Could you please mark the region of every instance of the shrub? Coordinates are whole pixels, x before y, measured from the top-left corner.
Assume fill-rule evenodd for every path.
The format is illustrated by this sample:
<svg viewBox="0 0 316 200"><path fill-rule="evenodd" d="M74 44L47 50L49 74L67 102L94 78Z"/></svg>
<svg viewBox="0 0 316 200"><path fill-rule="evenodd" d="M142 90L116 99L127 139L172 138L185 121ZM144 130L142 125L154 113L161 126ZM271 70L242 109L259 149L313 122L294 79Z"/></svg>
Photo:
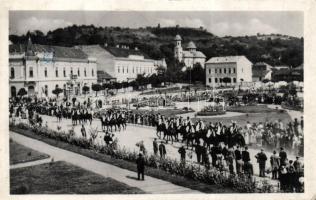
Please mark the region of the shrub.
<svg viewBox="0 0 316 200"><path fill-rule="evenodd" d="M200 165L189 163L184 163L170 158L162 159L154 155L149 155L145 154L144 157L146 166L159 169L167 172L173 175L177 175L209 184L216 184L236 189L239 192L247 193L260 192L273 192L273 186L266 182L261 183L261 188L258 188L257 182L242 176L227 175L226 172L221 172L215 168L208 169ZM64 142L86 149L93 149L100 153L108 155L116 159L120 159L132 162L135 162L139 154L135 151L131 152L125 148L121 148L118 144L117 140L113 146L107 146L95 145L85 138L77 138L70 134L65 134L65 132L57 132L44 127L32 126L21 123L10 127L16 127L20 129L33 131L33 133ZM22 187L21 185L20 192L28 192L28 186Z"/></svg>

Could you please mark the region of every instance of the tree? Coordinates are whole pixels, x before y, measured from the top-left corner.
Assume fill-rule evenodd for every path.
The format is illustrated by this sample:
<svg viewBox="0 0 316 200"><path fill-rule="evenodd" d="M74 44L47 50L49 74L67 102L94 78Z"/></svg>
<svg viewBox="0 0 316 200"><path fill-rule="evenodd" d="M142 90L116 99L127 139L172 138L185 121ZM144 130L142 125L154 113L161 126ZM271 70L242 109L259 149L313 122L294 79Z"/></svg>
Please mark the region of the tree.
<svg viewBox="0 0 316 200"><path fill-rule="evenodd" d="M264 79L263 78L262 83L268 83L269 81L269 79Z"/></svg>
<svg viewBox="0 0 316 200"><path fill-rule="evenodd" d="M225 77L221 80L226 84L227 87L227 83L231 83L231 78L227 77Z"/></svg>
<svg viewBox="0 0 316 200"><path fill-rule="evenodd" d="M17 94L22 97L27 94L27 90L26 92L25 88L21 88L18 92Z"/></svg>
<svg viewBox="0 0 316 200"><path fill-rule="evenodd" d="M89 92L90 88L89 87L85 85L85 87L84 85L82 89L84 94L87 94Z"/></svg>
<svg viewBox="0 0 316 200"><path fill-rule="evenodd" d="M92 90L96 92L96 97L98 92L98 91L102 90L102 86L99 84L93 84L92 86Z"/></svg>
<svg viewBox="0 0 316 200"><path fill-rule="evenodd" d="M57 96L58 99L60 93L64 92L63 91L62 89L57 87L58 88L56 88L51 92Z"/></svg>

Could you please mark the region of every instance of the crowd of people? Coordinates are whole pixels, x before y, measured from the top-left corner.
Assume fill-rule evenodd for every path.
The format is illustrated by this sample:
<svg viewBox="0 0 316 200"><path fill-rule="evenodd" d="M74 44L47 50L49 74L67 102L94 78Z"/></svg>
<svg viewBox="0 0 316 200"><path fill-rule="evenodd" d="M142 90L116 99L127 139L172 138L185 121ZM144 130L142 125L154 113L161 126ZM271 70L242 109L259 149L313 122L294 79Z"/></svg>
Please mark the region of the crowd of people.
<svg viewBox="0 0 316 200"><path fill-rule="evenodd" d="M265 177L267 172L272 174L272 179L276 179L280 180L280 185L283 190L299 191L300 181L303 176L303 165L298 156L296 161L288 159L284 149L298 155L302 155L302 148L304 123L303 118L297 119L284 125L282 121L253 123L247 122L245 127L238 126L236 122L232 121L230 125L225 125L220 122L213 122L206 124L201 119L194 122L191 118L173 117L167 117L157 113L138 113L128 110L120 110L113 109L100 112L94 113L87 102L81 104L77 101L71 102L67 101L63 102L58 102L54 100L17 101L10 98L10 116L34 119L41 126L43 122L40 115L44 115L55 116L59 122L63 120L63 118L72 119L72 125L75 126L80 124L82 136L87 137L84 124L90 122L95 118L99 118L102 128L105 133L104 140L106 145L110 145L113 141L112 126L117 130L125 129L127 123L156 127L157 135L161 140L159 145L156 138L153 143L154 154L164 159L167 153L165 143L172 142L179 142L183 144L178 151L181 161L185 163L190 147L196 155L196 162L208 168L212 166L221 171L228 171L232 174L245 174L250 177L253 175L253 167L248 149L249 145L261 148L261 151L255 156L259 165L260 176ZM265 149L271 150L276 149L280 149L279 155L274 151L272 156L268 158L264 150ZM142 153L146 153L143 143L138 146L143 146ZM270 168L266 163L270 161Z"/></svg>

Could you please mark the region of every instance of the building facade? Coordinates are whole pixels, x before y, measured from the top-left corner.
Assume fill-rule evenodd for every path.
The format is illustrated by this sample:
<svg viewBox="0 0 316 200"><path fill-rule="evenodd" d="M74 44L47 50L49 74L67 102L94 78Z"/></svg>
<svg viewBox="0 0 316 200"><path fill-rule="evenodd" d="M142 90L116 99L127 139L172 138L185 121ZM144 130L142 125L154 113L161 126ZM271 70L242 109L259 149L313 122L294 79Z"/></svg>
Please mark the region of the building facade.
<svg viewBox="0 0 316 200"><path fill-rule="evenodd" d="M223 85L237 85L241 83L245 83L252 82L252 63L244 56L228 56L226 57L214 57L210 59L205 63L206 73L206 85L213 87L217 87Z"/></svg>
<svg viewBox="0 0 316 200"><path fill-rule="evenodd" d="M128 46L123 45L114 47L110 47L106 45L103 46L95 45L83 46L80 47L83 51L89 55L97 58L97 67L100 75L104 72L111 76L114 79L119 82L135 80L139 74L147 76L157 73L157 68L162 67L167 68L166 63L164 59L158 60L151 59L146 55L136 48L131 50Z"/></svg>
<svg viewBox="0 0 316 200"><path fill-rule="evenodd" d="M23 88L27 91L27 95L31 96L35 95L38 97L50 97L55 96L52 91L58 87L64 91L60 95L68 96L73 95L78 95L82 93L82 87L87 86L91 89L92 84L97 82L97 76L96 59L87 56L85 53L78 49L66 47L32 44L30 38L27 45L19 44L13 44L9 46L9 67L10 77L9 81L10 91L10 97L17 96L19 90Z"/></svg>
<svg viewBox="0 0 316 200"><path fill-rule="evenodd" d="M175 39L174 37L175 44L174 53L175 59L179 61L184 63L185 67L189 67L191 68L196 64L198 63L204 68L206 56L201 52L196 50L197 48L194 42L190 41L185 49L185 51L182 47L182 43L181 45L182 39L180 35L176 35Z"/></svg>
<svg viewBox="0 0 316 200"><path fill-rule="evenodd" d="M259 82L265 80L271 80L272 76L272 66L269 65L269 64L262 62L257 62L259 63L255 63L252 67L252 71L253 75L252 80L255 82Z"/></svg>

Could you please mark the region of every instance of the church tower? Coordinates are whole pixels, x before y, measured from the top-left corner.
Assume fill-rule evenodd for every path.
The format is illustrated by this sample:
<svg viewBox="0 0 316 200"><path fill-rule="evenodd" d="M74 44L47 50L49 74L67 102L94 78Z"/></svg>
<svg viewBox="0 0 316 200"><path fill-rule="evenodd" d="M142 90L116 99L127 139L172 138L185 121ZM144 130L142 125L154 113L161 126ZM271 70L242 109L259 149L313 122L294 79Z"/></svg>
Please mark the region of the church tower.
<svg viewBox="0 0 316 200"><path fill-rule="evenodd" d="M175 39L174 37L175 44L174 53L176 61L177 59L180 63L182 61L183 57L183 50L181 44L181 40L182 40L180 36L181 35L176 35Z"/></svg>

